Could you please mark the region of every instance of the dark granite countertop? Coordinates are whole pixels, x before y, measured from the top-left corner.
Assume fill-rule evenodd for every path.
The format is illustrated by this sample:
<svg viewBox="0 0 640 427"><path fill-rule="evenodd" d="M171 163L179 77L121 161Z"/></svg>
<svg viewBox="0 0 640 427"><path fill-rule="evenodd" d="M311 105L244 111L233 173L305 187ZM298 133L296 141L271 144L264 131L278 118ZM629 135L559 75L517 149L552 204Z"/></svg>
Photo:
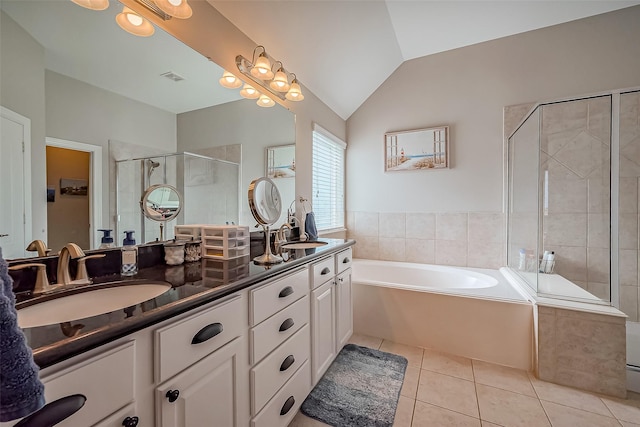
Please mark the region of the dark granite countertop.
<svg viewBox="0 0 640 427"><path fill-rule="evenodd" d="M175 266L162 264L140 269L137 275L127 277L112 274L93 278L93 284L88 287L105 286L123 281L143 283L153 281L169 282L173 287L159 296L136 305L99 315L68 322L24 329L28 343L33 350L34 359L41 369L134 332L266 280L321 257L348 247L354 244L353 240L333 239L318 239L328 242L327 245L311 249L289 251L290 255L288 261L268 267L253 264L252 258L262 252L241 258L228 260L207 259ZM35 298L18 298L17 309L35 303ZM52 299L51 294L40 298Z"/></svg>

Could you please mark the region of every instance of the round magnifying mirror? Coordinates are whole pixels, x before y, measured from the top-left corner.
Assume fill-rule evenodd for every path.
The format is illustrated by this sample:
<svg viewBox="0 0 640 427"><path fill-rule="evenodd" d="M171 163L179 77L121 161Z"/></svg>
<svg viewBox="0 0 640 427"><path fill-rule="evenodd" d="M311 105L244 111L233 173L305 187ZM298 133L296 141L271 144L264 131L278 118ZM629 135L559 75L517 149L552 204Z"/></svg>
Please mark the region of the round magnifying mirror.
<svg viewBox="0 0 640 427"><path fill-rule="evenodd" d="M278 189L273 181L266 177L254 179L249 186L248 199L251 212L256 221L263 226L265 233L265 253L258 257L254 258L254 262L261 265L277 264L284 260L279 256L272 254L270 246L270 235L269 226L273 224L279 219L282 208L280 194Z"/></svg>
<svg viewBox="0 0 640 427"><path fill-rule="evenodd" d="M182 202L182 197L176 188L170 185L162 184L151 186L145 191L141 199L140 203L143 214L149 219L157 221L169 221L177 217L181 210Z"/></svg>
<svg viewBox="0 0 640 427"><path fill-rule="evenodd" d="M249 187L248 196L250 208L253 216L260 225L270 225L275 223L280 217L282 207L280 194L278 189L274 182L269 178L265 177L261 177L252 181Z"/></svg>

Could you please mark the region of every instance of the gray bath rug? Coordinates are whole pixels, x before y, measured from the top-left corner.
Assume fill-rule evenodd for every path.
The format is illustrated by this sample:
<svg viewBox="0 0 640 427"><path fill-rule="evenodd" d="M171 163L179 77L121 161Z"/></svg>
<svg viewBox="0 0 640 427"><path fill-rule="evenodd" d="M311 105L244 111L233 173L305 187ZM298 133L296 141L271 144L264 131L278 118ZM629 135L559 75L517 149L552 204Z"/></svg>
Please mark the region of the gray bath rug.
<svg viewBox="0 0 640 427"><path fill-rule="evenodd" d="M335 427L392 427L407 364L407 359L400 356L348 343L340 352L332 364L301 406L301 410L305 415Z"/></svg>

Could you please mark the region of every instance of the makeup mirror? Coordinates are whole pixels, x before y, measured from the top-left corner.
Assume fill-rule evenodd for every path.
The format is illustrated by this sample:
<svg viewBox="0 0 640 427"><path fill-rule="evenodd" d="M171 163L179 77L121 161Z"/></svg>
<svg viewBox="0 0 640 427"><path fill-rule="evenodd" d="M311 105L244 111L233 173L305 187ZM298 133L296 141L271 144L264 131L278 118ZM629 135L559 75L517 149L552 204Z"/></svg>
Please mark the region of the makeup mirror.
<svg viewBox="0 0 640 427"><path fill-rule="evenodd" d="M182 208L182 197L176 188L170 185L164 184L152 185L144 192L140 202L141 210L145 217L152 220L161 222L160 227L160 241L163 241L163 235L164 223L173 219L178 216Z"/></svg>
<svg viewBox="0 0 640 427"><path fill-rule="evenodd" d="M274 264L282 262L284 260L279 256L272 254L270 246L270 225L274 224L279 218L281 213L282 207L280 192L274 182L270 178L264 177L253 180L249 186L248 197L249 207L254 218L264 229L266 241L265 246L265 253L253 259L256 264Z"/></svg>

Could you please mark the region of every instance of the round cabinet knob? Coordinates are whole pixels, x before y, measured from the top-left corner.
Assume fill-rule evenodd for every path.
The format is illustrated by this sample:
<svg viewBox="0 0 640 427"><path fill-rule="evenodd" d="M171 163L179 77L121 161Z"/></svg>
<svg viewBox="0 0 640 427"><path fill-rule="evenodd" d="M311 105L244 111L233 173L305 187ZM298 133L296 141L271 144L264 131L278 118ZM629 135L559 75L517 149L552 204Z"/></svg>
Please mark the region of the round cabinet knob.
<svg viewBox="0 0 640 427"><path fill-rule="evenodd" d="M123 420L122 425L125 427L135 427L138 425L139 419L138 417L127 417Z"/></svg>
<svg viewBox="0 0 640 427"><path fill-rule="evenodd" d="M168 390L165 396L167 397L168 401L172 403L175 402L178 398L180 393L179 390Z"/></svg>

